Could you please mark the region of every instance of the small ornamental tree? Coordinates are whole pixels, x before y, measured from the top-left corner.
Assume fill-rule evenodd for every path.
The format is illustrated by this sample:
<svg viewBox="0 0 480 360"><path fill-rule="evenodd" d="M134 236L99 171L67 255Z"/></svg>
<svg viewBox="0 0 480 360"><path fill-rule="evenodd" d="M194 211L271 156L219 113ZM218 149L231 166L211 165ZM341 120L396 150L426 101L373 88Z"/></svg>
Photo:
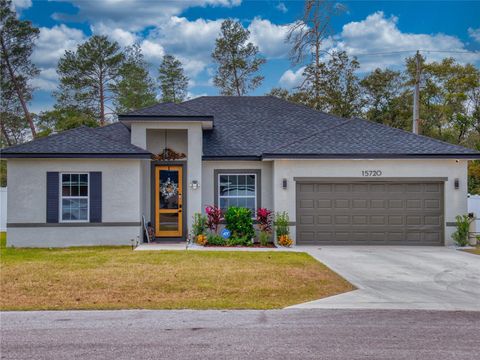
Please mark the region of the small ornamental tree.
<svg viewBox="0 0 480 360"><path fill-rule="evenodd" d="M269 210L265 208L259 208L257 211L257 216L256 220L257 220L260 231L268 233L272 233L272 211Z"/></svg>
<svg viewBox="0 0 480 360"><path fill-rule="evenodd" d="M205 210L208 218L207 223L208 228L216 234L218 234L218 230L220 222L223 220L223 215L222 211L219 207L215 206L207 206Z"/></svg>

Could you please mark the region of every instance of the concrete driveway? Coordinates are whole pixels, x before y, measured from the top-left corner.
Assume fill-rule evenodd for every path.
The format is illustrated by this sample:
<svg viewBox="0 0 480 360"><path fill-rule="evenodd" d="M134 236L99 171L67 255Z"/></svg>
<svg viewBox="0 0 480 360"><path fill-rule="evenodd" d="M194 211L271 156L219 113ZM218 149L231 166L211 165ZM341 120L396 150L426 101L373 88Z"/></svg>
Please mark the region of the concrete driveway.
<svg viewBox="0 0 480 360"><path fill-rule="evenodd" d="M404 247L328 246L322 247L314 246L298 246L297 250L303 250L331 268L356 286L359 290L293 306L292 308L383 309L417 309L440 310L467 310L480 311L480 256L467 253L444 247Z"/></svg>

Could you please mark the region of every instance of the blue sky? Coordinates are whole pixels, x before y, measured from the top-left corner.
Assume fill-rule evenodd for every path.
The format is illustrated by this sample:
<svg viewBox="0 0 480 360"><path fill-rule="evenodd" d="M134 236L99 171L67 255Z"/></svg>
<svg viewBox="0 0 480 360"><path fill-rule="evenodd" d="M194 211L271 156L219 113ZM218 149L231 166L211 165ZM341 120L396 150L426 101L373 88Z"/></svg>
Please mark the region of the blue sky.
<svg viewBox="0 0 480 360"><path fill-rule="evenodd" d="M13 0L21 18L31 20L41 31L37 47L33 55L33 60L41 70L41 74L32 84L37 88L30 108L35 112L46 110L55 103L50 93L55 90L58 80L55 70L58 59L67 50L74 50L77 45L93 34L104 34L117 41L124 47L139 42L154 76L163 55L169 52L180 58L190 79L189 96L212 95L219 93L211 81L214 68L210 56L222 20L226 18L237 18L251 33L251 38L267 61L261 72L265 75L265 82L251 94L262 94L277 86L292 88L301 81L302 64L292 67L288 58L289 45L283 42L288 25L301 15L304 1L199 0L185 1L122 0L65 0L57 1ZM358 57L361 64L360 76L377 67L400 68L405 57L413 54L415 49L422 49L428 60L438 60L447 56L455 56L461 63L469 62L480 66L480 1L342 1L348 11L332 20L332 34L325 42L325 48L346 50L349 55ZM403 53L387 54L399 51Z"/></svg>

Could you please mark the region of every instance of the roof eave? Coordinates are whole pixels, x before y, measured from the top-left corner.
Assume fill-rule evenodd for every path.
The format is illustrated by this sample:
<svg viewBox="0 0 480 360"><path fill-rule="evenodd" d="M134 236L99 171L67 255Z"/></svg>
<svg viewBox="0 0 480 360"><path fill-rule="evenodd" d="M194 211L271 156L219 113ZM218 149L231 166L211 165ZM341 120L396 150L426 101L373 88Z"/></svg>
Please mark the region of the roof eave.
<svg viewBox="0 0 480 360"><path fill-rule="evenodd" d="M471 160L480 159L480 153L468 153L446 154L307 154L290 154L268 153L262 154L262 159L266 160L271 159L364 159L362 160L369 159L458 159Z"/></svg>
<svg viewBox="0 0 480 360"><path fill-rule="evenodd" d="M128 126L133 123L145 121L146 122L201 122L203 129L212 129L214 124L214 120L213 116L177 116L155 115L118 115L119 120L123 123Z"/></svg>
<svg viewBox="0 0 480 360"><path fill-rule="evenodd" d="M72 158L93 158L100 159L105 158L112 159L116 158L123 159L151 159L152 155L151 153L140 153L136 154L120 153L89 153L85 154L79 153L1 153L1 159L18 158L44 158L49 159Z"/></svg>

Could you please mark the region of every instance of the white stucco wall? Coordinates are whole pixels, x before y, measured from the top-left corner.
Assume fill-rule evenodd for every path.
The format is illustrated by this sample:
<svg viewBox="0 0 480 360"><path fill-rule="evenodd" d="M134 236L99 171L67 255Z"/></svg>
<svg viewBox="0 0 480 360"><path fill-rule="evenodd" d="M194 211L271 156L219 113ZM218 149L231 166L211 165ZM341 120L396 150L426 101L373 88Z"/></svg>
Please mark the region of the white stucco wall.
<svg viewBox="0 0 480 360"><path fill-rule="evenodd" d="M7 241L9 246L28 246L43 247L56 246L111 245L130 244L132 238L136 239L140 232L140 226L104 226L97 224L90 226L70 226L62 224L58 226L46 225L46 175L47 171L64 172L81 172L102 171L102 223L127 223L140 222L141 208L141 166L142 160L124 159L9 159L8 164L8 208L7 223L16 225L8 228L8 237ZM32 229L31 224L41 224ZM17 225L26 224L24 228Z"/></svg>
<svg viewBox="0 0 480 360"><path fill-rule="evenodd" d="M233 169L246 170L250 169L261 170L261 206L271 209L273 208L273 195L272 188L273 180L272 175L273 161L203 161L202 184L202 210L204 211L206 206L213 205L215 200L214 197L215 189L214 180L214 171L217 170L234 170Z"/></svg>
<svg viewBox="0 0 480 360"><path fill-rule="evenodd" d="M392 178L412 177L416 178L449 177L445 184L444 194L445 198L445 222L455 222L455 215L467 213L467 160L429 160L419 159L417 160L275 160L273 167L273 194L275 211L287 211L291 221L296 221L296 206L295 195L296 189L294 177L317 177L334 178L345 177L362 178L362 170L382 170L382 177ZM451 233L455 231L455 227L445 226L446 245L453 244ZM459 178L460 189L454 189L454 178ZM286 191L282 187L282 181L285 177L289 183ZM291 226L291 235L295 238L295 226Z"/></svg>

